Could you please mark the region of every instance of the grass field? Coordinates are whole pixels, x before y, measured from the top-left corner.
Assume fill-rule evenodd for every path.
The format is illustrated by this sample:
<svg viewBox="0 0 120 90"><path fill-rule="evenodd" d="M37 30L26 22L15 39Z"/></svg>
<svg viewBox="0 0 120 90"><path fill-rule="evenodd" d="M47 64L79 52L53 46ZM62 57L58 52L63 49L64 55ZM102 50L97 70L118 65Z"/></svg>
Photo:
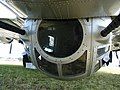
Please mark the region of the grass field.
<svg viewBox="0 0 120 90"><path fill-rule="evenodd" d="M105 72L105 67L102 72L102 70L101 70L89 77L82 79L75 80L71 81L62 81L51 78L45 75L44 75L37 70L34 70L26 69L21 66L10 66L0 65L0 90L120 90L120 73L111 73L112 69L106 71L110 71L106 73Z"/></svg>

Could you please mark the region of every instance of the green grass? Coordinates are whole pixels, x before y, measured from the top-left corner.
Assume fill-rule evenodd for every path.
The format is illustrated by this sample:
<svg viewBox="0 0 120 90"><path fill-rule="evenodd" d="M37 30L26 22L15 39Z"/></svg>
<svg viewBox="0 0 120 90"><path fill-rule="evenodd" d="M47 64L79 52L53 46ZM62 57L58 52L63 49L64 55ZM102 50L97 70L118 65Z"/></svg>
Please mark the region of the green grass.
<svg viewBox="0 0 120 90"><path fill-rule="evenodd" d="M0 90L120 90L120 75L118 74L112 74L108 73L98 72L89 77L82 79L75 80L71 81L62 81L51 78L41 73L37 70L34 70L26 69L21 66L8 66L0 65Z"/></svg>

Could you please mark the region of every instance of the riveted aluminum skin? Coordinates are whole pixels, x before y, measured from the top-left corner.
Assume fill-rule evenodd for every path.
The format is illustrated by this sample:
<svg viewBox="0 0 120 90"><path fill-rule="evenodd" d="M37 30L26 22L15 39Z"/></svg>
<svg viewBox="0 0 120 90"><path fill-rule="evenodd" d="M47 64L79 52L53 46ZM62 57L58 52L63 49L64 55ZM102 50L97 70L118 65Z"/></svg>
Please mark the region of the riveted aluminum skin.
<svg viewBox="0 0 120 90"><path fill-rule="evenodd" d="M41 71L46 74L55 78L62 79L66 80L73 79L80 77L85 77L90 75L97 70L102 66L101 61L104 56L104 55L106 52L102 52L102 55L98 55L97 51L102 48L106 51L108 52L109 51L108 48L110 45L109 40L109 36L105 38L101 39L98 35L99 31L99 27L102 27L103 30L106 27L100 25L105 22L106 19L110 20L110 18L92 18L88 21L85 19L80 19L78 20L81 24L84 31L83 32L83 40L81 45L77 51L71 55L67 57L61 58L53 57L49 55L42 50L40 45L39 44L37 36L38 30L39 27L42 20L36 20L30 19L26 20L26 22L24 28L26 30L30 43L30 48L32 61L35 66ZM62 69L61 69L63 65L72 63L73 62L77 60L86 50L87 52L86 65L85 69L86 67L85 73L80 73L76 75L66 76L62 75ZM57 69L59 74L60 75L56 76L53 74L49 73L46 71L39 68L39 65L36 59L36 57L35 48L39 54L47 61L49 62L57 65ZM75 65L74 67L76 67ZM107 43L104 43L105 42Z"/></svg>
<svg viewBox="0 0 120 90"><path fill-rule="evenodd" d="M45 19L65 19L80 18L93 17L110 16L115 16L115 14L120 8L120 0L10 0L6 0L7 3L11 5L14 5L22 11L27 15L28 15L28 18L32 18Z"/></svg>

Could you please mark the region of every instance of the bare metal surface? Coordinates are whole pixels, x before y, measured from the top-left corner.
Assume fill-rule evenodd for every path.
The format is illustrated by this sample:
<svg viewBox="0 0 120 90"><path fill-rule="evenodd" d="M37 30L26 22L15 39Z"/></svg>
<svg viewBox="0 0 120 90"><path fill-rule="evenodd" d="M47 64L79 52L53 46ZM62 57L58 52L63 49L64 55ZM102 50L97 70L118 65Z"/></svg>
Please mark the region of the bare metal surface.
<svg viewBox="0 0 120 90"><path fill-rule="evenodd" d="M85 77L90 75L94 72L98 70L102 65L102 63L101 61L104 56L109 50L109 46L110 42L109 43L110 37L105 37L107 38L100 37L100 30L102 30L110 23L109 21L106 25L104 24L103 26L103 23L106 23L106 19L108 21L112 20L109 18L92 18L88 21L85 19L78 19L81 24L84 31L84 35L82 44L77 51L73 54L67 57L61 58L53 57L48 54L44 52L39 44L37 36L39 26L42 20L37 20L29 19L27 20L26 18L26 21L24 25L24 29L25 29L29 38L30 42L29 46L31 55L32 61L37 68L38 66L38 69L46 74L55 78L57 78L67 80L76 78L81 77ZM84 51L87 51L86 68L86 70L84 74L78 73L80 74L74 75L74 74L70 76L65 77L67 76L62 75L63 72L61 68L64 64L69 64L75 61L82 55ZM42 68L39 68L39 64L36 59L36 55L35 50L36 49L40 56L41 56L47 61L57 65L58 69L59 76L57 76L51 73L46 72L48 71L43 71ZM102 55L98 55L97 50L103 48L105 49L105 52L102 52ZM75 65L74 67L76 67Z"/></svg>
<svg viewBox="0 0 120 90"><path fill-rule="evenodd" d="M5 0L8 2L6 3L11 3L17 7L21 10L26 14L28 15L28 18L37 18L42 19L40 18L51 19L66 19L79 18L92 17L109 16L114 16L114 15L120 8L120 0Z"/></svg>

